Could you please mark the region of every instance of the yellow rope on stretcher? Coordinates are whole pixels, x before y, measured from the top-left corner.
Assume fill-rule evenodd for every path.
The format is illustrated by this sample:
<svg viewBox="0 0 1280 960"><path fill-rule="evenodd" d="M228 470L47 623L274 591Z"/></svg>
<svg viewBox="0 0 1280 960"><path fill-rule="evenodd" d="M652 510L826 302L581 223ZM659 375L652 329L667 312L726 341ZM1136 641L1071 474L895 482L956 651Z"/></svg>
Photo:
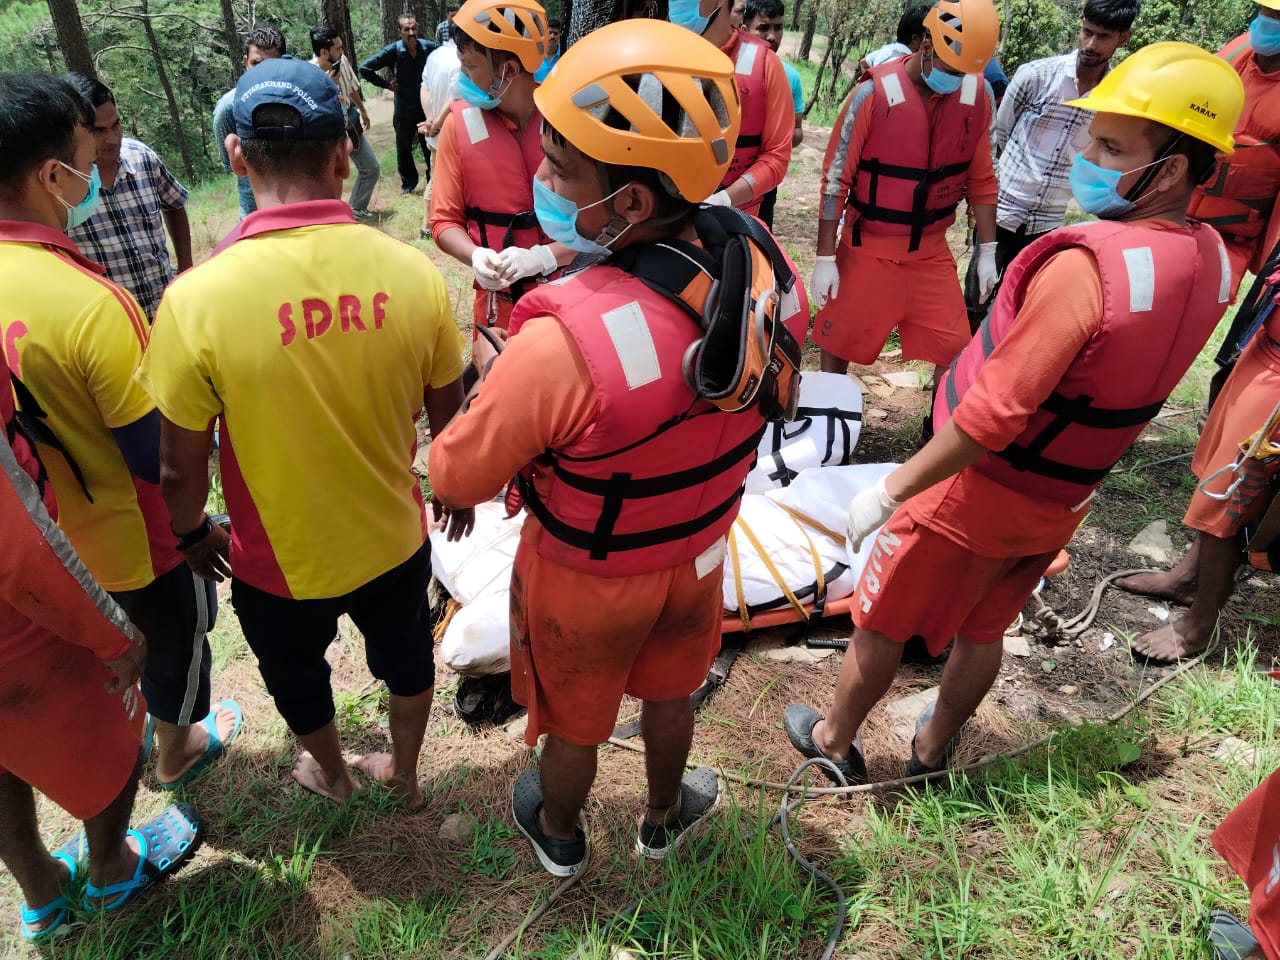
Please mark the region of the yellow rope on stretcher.
<svg viewBox="0 0 1280 960"><path fill-rule="evenodd" d="M838 544L843 544L846 538L844 534L838 532L826 526L807 514L790 506L775 501L775 505L784 511L800 524L809 527L825 536Z"/></svg>
<svg viewBox="0 0 1280 960"><path fill-rule="evenodd" d="M735 582L739 604L739 613L744 625L744 630L749 628L750 618L746 611L746 606L742 586L736 544L735 530L740 525L743 532L757 552L762 562L787 600L807 622L810 616L809 612L791 589L757 537L740 515L735 521L734 528L730 534L730 543L733 550L733 563ZM815 600L824 596L826 584L820 556L812 540L799 522L795 523L808 544L815 572Z"/></svg>
<svg viewBox="0 0 1280 960"><path fill-rule="evenodd" d="M731 527L728 538L728 543L738 605L738 611L744 632L749 631L751 622L745 599L743 583L741 577L739 552L736 539L735 528Z"/></svg>

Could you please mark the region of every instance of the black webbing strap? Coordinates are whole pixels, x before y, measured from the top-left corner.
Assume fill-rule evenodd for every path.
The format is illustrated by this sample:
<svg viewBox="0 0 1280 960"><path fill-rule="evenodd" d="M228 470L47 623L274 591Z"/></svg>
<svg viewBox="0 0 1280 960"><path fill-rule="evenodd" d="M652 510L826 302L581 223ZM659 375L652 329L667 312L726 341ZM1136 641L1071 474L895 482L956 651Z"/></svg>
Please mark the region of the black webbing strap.
<svg viewBox="0 0 1280 960"><path fill-rule="evenodd" d="M1072 424L1097 429L1121 429L1141 426L1158 414L1163 405L1163 401L1136 408L1112 409L1091 407L1092 397L1067 398L1055 392L1041 404L1041 408L1053 414L1054 418L1027 445L1011 444L995 455L1007 461L1014 469L1061 481L1083 485L1092 485L1101 481L1120 458L1102 468L1084 468L1051 459L1044 455L1044 450Z"/></svg>
<svg viewBox="0 0 1280 960"><path fill-rule="evenodd" d="M763 138L762 134L749 134L745 135L741 135L737 138L736 145L737 148L750 148L761 147L763 143Z"/></svg>
<svg viewBox="0 0 1280 960"><path fill-rule="evenodd" d="M552 464L557 478L568 486L608 501L615 498L619 500L640 499L666 495L704 483L724 472L756 449L764 428L762 423L760 430L754 431L744 441L712 460L689 469L659 476L636 479L627 473L616 473L608 478L591 477L572 472L562 465L559 454L552 454Z"/></svg>
<svg viewBox="0 0 1280 960"><path fill-rule="evenodd" d="M520 229L530 229L538 226L536 215L531 211L515 213L500 213L473 206L464 206L464 215L467 220L474 222L478 225L481 238L481 245L494 250L494 245L489 242L486 227L488 226L504 228L507 232L506 236L510 236L512 231Z"/></svg>
<svg viewBox="0 0 1280 960"><path fill-rule="evenodd" d="M910 226L909 252L919 248L925 228L953 214L955 207L954 203L938 210L927 207L929 189L937 183L968 171L969 161L958 162L935 168L921 168L885 163L877 158L864 158L859 160L859 169L870 174L867 201L858 200L855 190L850 197L850 203L862 216L879 222ZM883 207L877 202L880 177L905 180L914 183L911 210L905 211ZM855 222L854 243L860 242L861 235Z"/></svg>
<svg viewBox="0 0 1280 960"><path fill-rule="evenodd" d="M696 534L725 516L740 500L743 490L741 486L734 489L730 496L703 514L684 522L648 530L625 534L618 534L598 523L594 530L588 531L571 526L552 514L539 497L532 483L519 476L518 481L525 504L551 536L570 546L587 551L593 560L605 560L609 554L654 546L685 539ZM602 510L602 521L606 512Z"/></svg>
<svg viewBox="0 0 1280 960"><path fill-rule="evenodd" d="M1266 281L1280 266L1280 242L1271 251L1263 267L1257 274L1246 296L1238 307L1227 334L1215 358L1215 362L1222 368L1233 362L1245 345L1244 338L1258 316L1259 312L1278 291Z"/></svg>
<svg viewBox="0 0 1280 960"><path fill-rule="evenodd" d="M814 418L820 416L827 417L825 447L822 462L827 463L833 455L837 428L842 431L845 449L850 449L852 440L850 423L861 422L863 418L861 412L848 411L833 407L825 408L798 406L794 420L788 423L774 422L769 425L770 439L770 453L775 454L781 450L784 440L792 440L807 430L812 428ZM789 431L788 427L795 428Z"/></svg>
<svg viewBox="0 0 1280 960"><path fill-rule="evenodd" d="M34 443L41 443L53 449L61 455L67 464L88 502L94 502L78 463L45 421L47 415L25 384L15 374L11 374L14 392L18 401L18 407L15 412L16 425L28 440ZM42 485L47 476L42 462L38 482Z"/></svg>

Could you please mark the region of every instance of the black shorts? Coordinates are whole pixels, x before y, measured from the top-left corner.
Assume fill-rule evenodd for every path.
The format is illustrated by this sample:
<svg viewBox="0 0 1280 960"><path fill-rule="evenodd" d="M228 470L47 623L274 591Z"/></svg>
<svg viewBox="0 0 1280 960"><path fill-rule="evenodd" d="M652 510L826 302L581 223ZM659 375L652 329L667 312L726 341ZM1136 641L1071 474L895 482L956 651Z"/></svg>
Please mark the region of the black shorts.
<svg viewBox="0 0 1280 960"><path fill-rule="evenodd" d="M235 578L232 582L232 600L248 643L258 660L261 675L283 718L295 735L309 735L331 722L335 714L326 650L336 635L338 617L348 614L364 637L366 660L373 676L385 682L391 694L404 697L419 696L434 685L435 671L432 626L427 591L431 573L429 541L407 561L341 597L321 599L290 599L265 592Z"/></svg>
<svg viewBox="0 0 1280 960"><path fill-rule="evenodd" d="M158 720L181 725L199 722L210 712L210 650L207 636L216 619L217 603L215 584L196 576L184 562L139 590L113 592L112 596L146 637L148 649L141 685L150 713Z"/></svg>

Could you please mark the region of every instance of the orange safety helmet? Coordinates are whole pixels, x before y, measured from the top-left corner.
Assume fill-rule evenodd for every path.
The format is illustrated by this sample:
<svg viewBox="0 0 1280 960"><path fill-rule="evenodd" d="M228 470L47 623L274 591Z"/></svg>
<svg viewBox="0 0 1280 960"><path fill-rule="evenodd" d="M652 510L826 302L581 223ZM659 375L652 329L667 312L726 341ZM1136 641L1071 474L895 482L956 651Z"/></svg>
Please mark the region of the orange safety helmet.
<svg viewBox="0 0 1280 960"><path fill-rule="evenodd" d="M740 125L740 108L732 61L715 46L689 30L663 20L635 19L605 25L582 38L565 52L548 77L534 93L534 100L547 123L583 154L606 164L651 168L665 175L684 199L698 204L720 186L733 154ZM605 122L612 110L626 122L622 127ZM678 115L671 118L672 101L680 107Z"/></svg>
<svg viewBox="0 0 1280 960"><path fill-rule="evenodd" d="M541 66L546 56L548 27L545 9L537 0L467 0L453 17L453 24L480 45L491 50L501 50L515 54L527 72L533 73Z"/></svg>
<svg viewBox="0 0 1280 960"><path fill-rule="evenodd" d="M950 68L966 74L982 74L996 50L1000 29L998 15L992 0L940 0L926 15L924 25L930 36L935 55Z"/></svg>

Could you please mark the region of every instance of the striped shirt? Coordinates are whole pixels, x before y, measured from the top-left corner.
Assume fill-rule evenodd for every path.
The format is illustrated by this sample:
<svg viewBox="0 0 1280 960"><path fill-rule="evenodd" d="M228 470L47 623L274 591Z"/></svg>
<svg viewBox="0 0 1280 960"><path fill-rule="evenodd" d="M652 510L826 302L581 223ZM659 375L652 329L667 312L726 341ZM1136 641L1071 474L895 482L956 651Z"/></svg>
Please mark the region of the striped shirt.
<svg viewBox="0 0 1280 960"><path fill-rule="evenodd" d="M70 238L84 255L105 267L107 276L131 292L152 320L165 288L177 273L167 250L162 213L184 208L188 194L151 148L127 136L122 140L118 173L111 187L103 185L98 209L87 222L67 232Z"/></svg>
<svg viewBox="0 0 1280 960"><path fill-rule="evenodd" d="M1088 144L1091 113L1063 104L1079 95L1076 81L1077 52L1028 62L1017 69L998 111L993 131L994 146L999 153L998 176L1000 187L997 216L998 225L1014 232L1024 225L1026 234L1040 234L1064 225L1066 207L1071 197L1069 174L1074 157Z"/></svg>

